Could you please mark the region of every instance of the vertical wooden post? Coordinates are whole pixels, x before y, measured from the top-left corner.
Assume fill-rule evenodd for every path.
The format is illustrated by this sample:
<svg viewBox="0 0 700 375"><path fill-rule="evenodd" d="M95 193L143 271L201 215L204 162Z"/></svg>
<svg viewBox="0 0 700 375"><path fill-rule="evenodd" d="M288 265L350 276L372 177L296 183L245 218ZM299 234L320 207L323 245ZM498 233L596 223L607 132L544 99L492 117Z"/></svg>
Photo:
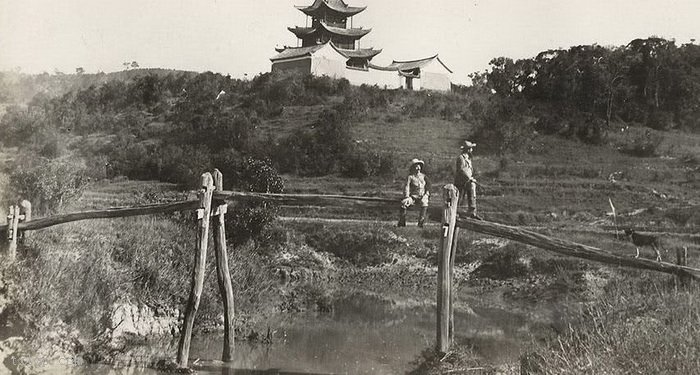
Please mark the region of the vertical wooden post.
<svg viewBox="0 0 700 375"><path fill-rule="evenodd" d="M448 352L450 345L450 315L451 291L450 274L451 256L456 223L458 203L458 195L456 187L451 184L443 187L443 195L445 202L445 207L443 212L441 244L439 256L438 273L437 316L437 350L443 353Z"/></svg>
<svg viewBox="0 0 700 375"><path fill-rule="evenodd" d="M224 317L224 340L222 357L222 361L229 362L233 360L234 348L234 301L232 285L228 262L225 225L225 214L227 211L227 204L218 204L215 212L213 233L214 231L217 276L221 297L223 301ZM221 172L216 168L213 174L215 189L217 191L223 191L223 177Z"/></svg>
<svg viewBox="0 0 700 375"><path fill-rule="evenodd" d="M8 237L9 243L7 252L9 261L14 261L16 257L17 246L18 228L19 221L21 217L19 206L10 206L10 213L8 216Z"/></svg>
<svg viewBox="0 0 700 375"><path fill-rule="evenodd" d="M453 288L454 280L454 267L457 249L458 238L459 234L460 228L455 226L453 238L450 255L449 276L450 293L449 296L449 345L451 346L454 342L454 310L453 306L454 302Z"/></svg>
<svg viewBox="0 0 700 375"><path fill-rule="evenodd" d="M205 273L206 257L208 242L209 224L211 212L211 202L214 188L213 181L211 174L207 172L202 175L201 180L202 189L199 194L200 207L197 211L198 219L198 224L197 245L193 272L192 277L192 284L178 347L177 362L178 366L182 368L188 367L188 361L192 331L194 320L199 304L203 287Z"/></svg>
<svg viewBox="0 0 700 375"><path fill-rule="evenodd" d="M26 200L22 200L20 203L21 211L23 217L22 220L24 222L31 221L32 217L32 206L30 201ZM19 240L23 242L28 236L28 232L27 231L23 231L19 236Z"/></svg>
<svg viewBox="0 0 700 375"><path fill-rule="evenodd" d="M687 258L688 256L687 247L681 247L676 248L676 252L677 264L681 266L687 266ZM678 279L679 285L682 287L686 287L689 283L690 280L687 275L679 274Z"/></svg>

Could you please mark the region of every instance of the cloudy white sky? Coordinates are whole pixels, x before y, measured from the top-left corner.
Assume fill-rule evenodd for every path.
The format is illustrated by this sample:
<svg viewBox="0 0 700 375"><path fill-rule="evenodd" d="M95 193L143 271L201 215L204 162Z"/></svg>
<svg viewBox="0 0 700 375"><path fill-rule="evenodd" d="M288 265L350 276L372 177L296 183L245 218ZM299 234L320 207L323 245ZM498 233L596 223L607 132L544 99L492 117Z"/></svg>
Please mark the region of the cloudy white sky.
<svg viewBox="0 0 700 375"><path fill-rule="evenodd" d="M20 69L26 73L55 72L73 73L76 67L82 67L88 72L121 70L123 61L137 61L141 66L219 72L237 77L269 71L275 46L296 45L296 39L285 27L305 24L305 16L292 6L311 4L312 0L6 0L0 0L0 70ZM372 62L382 65L390 63L392 59L402 60L425 57L438 53L443 61L455 72L455 81L464 82L468 73L487 68L489 59L499 56L517 58L530 57L545 49L564 48L579 44L622 45L635 38L654 35L676 40L678 44L687 43L693 38L700 40L700 0L358 0L345 0L352 6L369 6L366 11L355 17L353 25L374 29L362 41L362 46L384 49Z"/></svg>

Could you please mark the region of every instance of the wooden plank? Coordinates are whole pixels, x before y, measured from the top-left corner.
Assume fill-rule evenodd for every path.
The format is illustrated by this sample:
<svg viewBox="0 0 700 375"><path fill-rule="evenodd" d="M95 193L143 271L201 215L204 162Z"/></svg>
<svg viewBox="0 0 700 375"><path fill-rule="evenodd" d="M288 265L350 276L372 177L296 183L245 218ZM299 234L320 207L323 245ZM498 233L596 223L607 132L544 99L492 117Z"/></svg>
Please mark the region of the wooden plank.
<svg viewBox="0 0 700 375"><path fill-rule="evenodd" d="M452 184L443 186L444 207L442 221L441 245L438 257L438 278L437 282L438 286L437 295L437 327L436 331L438 352L446 353L449 351L451 339L450 338L450 308L452 296L450 278L451 272L450 267L453 242L456 225L458 195L456 187Z"/></svg>
<svg viewBox="0 0 700 375"><path fill-rule="evenodd" d="M457 221L457 226L481 233L513 240L560 254L619 266L656 271L677 275L685 275L696 280L700 278L700 269L696 269L665 262L658 262L654 260L621 256L610 253L594 247L551 237L538 233L507 225L461 217Z"/></svg>
<svg viewBox="0 0 700 375"><path fill-rule="evenodd" d="M18 224L18 230L25 231L37 230L57 225L81 220L111 218L135 216L191 210L199 208L199 200L189 200L180 202L132 207L117 208L113 208L102 210L86 211L57 215L24 222ZM0 225L0 232L5 231L8 225Z"/></svg>
<svg viewBox="0 0 700 375"><path fill-rule="evenodd" d="M234 352L234 337L235 333L234 326L234 298L228 262L225 223L226 204L217 206L216 215L214 218L214 234L215 246L217 277L221 297L223 301L224 319L224 339L222 357L222 361L229 362L233 360ZM223 174L216 168L213 175L214 181L215 191L223 191Z"/></svg>
<svg viewBox="0 0 700 375"><path fill-rule="evenodd" d="M204 173L201 178L202 190L199 195L199 206L203 211L203 217L198 220L197 246L192 276L191 289L187 305L178 347L177 360L178 367L187 368L188 364L192 330L195 317L200 301L204 282L210 218L212 197L214 187L212 177L210 173Z"/></svg>
<svg viewBox="0 0 700 375"><path fill-rule="evenodd" d="M249 192L217 191L212 198L216 201L252 201L261 200L279 203L279 204L303 206L360 206L372 208L384 208L389 207L394 208L399 206L400 198L390 198L368 197L337 195L297 194L261 193Z"/></svg>

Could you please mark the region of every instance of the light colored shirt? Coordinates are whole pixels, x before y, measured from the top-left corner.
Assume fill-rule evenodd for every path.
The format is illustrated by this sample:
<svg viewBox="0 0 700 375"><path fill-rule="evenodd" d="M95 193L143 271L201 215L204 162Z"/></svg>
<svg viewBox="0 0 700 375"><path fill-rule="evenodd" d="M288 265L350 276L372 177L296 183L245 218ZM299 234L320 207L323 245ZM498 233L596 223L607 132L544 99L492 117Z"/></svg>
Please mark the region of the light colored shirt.
<svg viewBox="0 0 700 375"><path fill-rule="evenodd" d="M419 198L426 194L428 187L428 181L426 175L420 172L416 174L411 174L408 176L406 184L404 190L404 197L409 197Z"/></svg>
<svg viewBox="0 0 700 375"><path fill-rule="evenodd" d="M457 157L455 165L455 185L463 185L467 183L472 180L473 176L473 170L472 161L469 155L464 152Z"/></svg>

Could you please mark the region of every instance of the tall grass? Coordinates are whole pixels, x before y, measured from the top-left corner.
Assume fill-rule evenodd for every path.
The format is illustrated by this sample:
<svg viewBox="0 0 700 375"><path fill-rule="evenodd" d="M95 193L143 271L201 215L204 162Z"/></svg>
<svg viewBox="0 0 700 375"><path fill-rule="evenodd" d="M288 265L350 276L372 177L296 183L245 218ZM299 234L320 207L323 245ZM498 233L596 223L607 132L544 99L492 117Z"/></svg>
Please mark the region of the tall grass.
<svg viewBox="0 0 700 375"><path fill-rule="evenodd" d="M157 307L183 308L189 292L195 245L196 219L187 213L179 217L157 216L80 222L56 227L34 233L20 253L20 263L13 275L15 287L13 299L17 304L17 310L25 312L24 319L38 328L54 319L63 321L76 328L86 335L94 335L103 330L115 303L128 302ZM274 281L270 273L262 272L267 266L266 260L254 254L250 248L245 246L230 252L229 260L238 312L258 312L270 302ZM213 251L210 251L206 274L206 281L197 318L201 323L216 319L222 311L215 271Z"/></svg>
<svg viewBox="0 0 700 375"><path fill-rule="evenodd" d="M523 357L524 368L531 373L558 374L651 374L669 373L686 374L696 373L700 366L700 303L698 299L698 286L693 286L687 290L680 290L666 277L654 275L643 275L639 272L628 272L613 279L606 288L603 297L584 308L579 320L570 324L560 336Z"/></svg>

